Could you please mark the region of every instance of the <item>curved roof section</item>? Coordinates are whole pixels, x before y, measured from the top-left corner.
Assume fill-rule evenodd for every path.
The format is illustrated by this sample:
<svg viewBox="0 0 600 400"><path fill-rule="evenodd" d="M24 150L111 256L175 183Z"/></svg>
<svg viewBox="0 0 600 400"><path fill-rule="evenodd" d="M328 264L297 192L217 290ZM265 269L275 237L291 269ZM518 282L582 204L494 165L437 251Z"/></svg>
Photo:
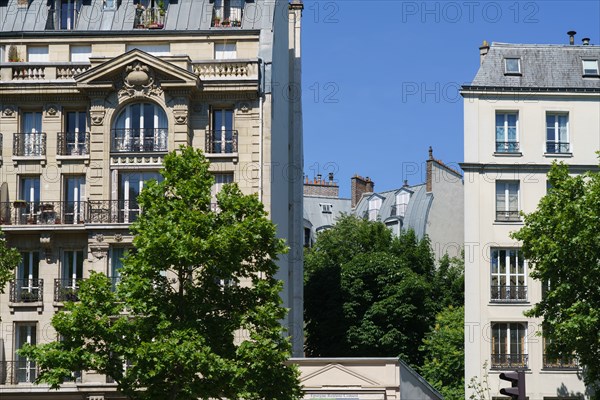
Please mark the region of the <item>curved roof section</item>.
<svg viewBox="0 0 600 400"><path fill-rule="evenodd" d="M309 221L316 231L321 227L334 225L336 221L341 215L342 213L351 214L350 199L345 199L322 197L304 196L304 203L303 212L305 221ZM326 204L331 204L331 213L323 213L320 205L325 203Z"/></svg>
<svg viewBox="0 0 600 400"><path fill-rule="evenodd" d="M585 45L543 45L492 43L471 85L478 87L536 88L587 89L600 89L600 79L583 77L582 58L600 59L600 46ZM505 74L504 58L519 58L521 62L521 75L509 75Z"/></svg>

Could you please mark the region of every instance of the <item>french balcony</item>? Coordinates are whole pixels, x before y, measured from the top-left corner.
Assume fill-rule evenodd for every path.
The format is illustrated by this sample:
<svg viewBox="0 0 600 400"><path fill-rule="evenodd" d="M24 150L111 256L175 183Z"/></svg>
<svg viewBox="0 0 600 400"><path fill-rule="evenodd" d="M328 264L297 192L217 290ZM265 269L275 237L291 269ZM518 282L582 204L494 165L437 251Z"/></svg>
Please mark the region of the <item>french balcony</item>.
<svg viewBox="0 0 600 400"><path fill-rule="evenodd" d="M0 79L3 83L11 81L17 81L20 83L25 83L29 81L73 80L74 77L88 70L92 65L88 63L80 63L76 62L68 63L34 62L11 62L3 65L0 71Z"/></svg>
<svg viewBox="0 0 600 400"><path fill-rule="evenodd" d="M510 303L527 302L528 293L527 292L527 286L517 286L491 285L491 302L500 303Z"/></svg>
<svg viewBox="0 0 600 400"><path fill-rule="evenodd" d="M209 155L229 155L238 153L238 130L207 130L205 136L206 140L205 147L205 152Z"/></svg>
<svg viewBox="0 0 600 400"><path fill-rule="evenodd" d="M46 157L46 133L42 132L37 132L35 133L14 133L13 138L13 155L20 157Z"/></svg>
<svg viewBox="0 0 600 400"><path fill-rule="evenodd" d="M563 142L547 141L546 144L546 151L547 153L556 154L561 154L570 153L570 144L567 142Z"/></svg>
<svg viewBox="0 0 600 400"><path fill-rule="evenodd" d="M14 385L26 383L34 383L38 375L38 369L36 364L33 360L24 359L26 360L12 361L0 361L0 385Z"/></svg>
<svg viewBox="0 0 600 400"><path fill-rule="evenodd" d="M496 141L496 153L518 153L520 150L519 142L512 141L506 142L502 142Z"/></svg>
<svg viewBox="0 0 600 400"><path fill-rule="evenodd" d="M520 354L491 354L491 369L524 369L528 368L528 354Z"/></svg>
<svg viewBox="0 0 600 400"><path fill-rule="evenodd" d="M13 202L0 202L0 224L5 225L42 225L46 227L49 225L76 225L86 223L86 202L82 201L77 202L69 201L28 202L21 200L17 200Z"/></svg>
<svg viewBox="0 0 600 400"><path fill-rule="evenodd" d="M62 156L85 156L89 155L90 132L59 132L57 136L57 155Z"/></svg>
<svg viewBox="0 0 600 400"><path fill-rule="evenodd" d="M164 29L164 23L166 10L162 9L158 7L149 7L145 9L143 8L136 8L135 12L133 29Z"/></svg>
<svg viewBox="0 0 600 400"><path fill-rule="evenodd" d="M65 302L70 301L74 302L79 301L78 295L79 287L82 279L54 279L54 302Z"/></svg>
<svg viewBox="0 0 600 400"><path fill-rule="evenodd" d="M579 365L577 357L574 355L562 356L554 357L544 353L543 360L543 369L575 370L579 369Z"/></svg>
<svg viewBox="0 0 600 400"><path fill-rule="evenodd" d="M517 222L521 221L520 214L521 213L517 210L511 210L507 211L496 211L496 221L501 222Z"/></svg>
<svg viewBox="0 0 600 400"><path fill-rule="evenodd" d="M95 200L93 201L88 201L88 215L89 223L96 224L132 223L136 220L140 213L139 205L135 201L127 200Z"/></svg>
<svg viewBox="0 0 600 400"><path fill-rule="evenodd" d="M43 301L43 279L19 279L15 280L11 280L9 286L9 301L12 303L35 303Z"/></svg>
<svg viewBox="0 0 600 400"><path fill-rule="evenodd" d="M168 146L168 130L165 128L159 128L145 129L147 128L131 129L128 128L124 129L112 129L112 135L111 152L116 153L144 153L167 152Z"/></svg>

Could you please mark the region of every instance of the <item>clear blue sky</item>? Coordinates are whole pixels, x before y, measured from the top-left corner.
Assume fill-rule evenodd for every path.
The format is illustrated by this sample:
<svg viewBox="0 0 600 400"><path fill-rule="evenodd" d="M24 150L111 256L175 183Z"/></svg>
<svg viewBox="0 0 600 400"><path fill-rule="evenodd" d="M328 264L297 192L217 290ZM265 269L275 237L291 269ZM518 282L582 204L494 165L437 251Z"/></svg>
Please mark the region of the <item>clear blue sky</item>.
<svg viewBox="0 0 600 400"><path fill-rule="evenodd" d="M377 192L400 187L407 176L411 185L424 181L422 167L429 145L433 146L435 157L455 166L463 160L463 105L458 90L462 84L471 82L479 66L479 47L484 39L490 42L568 44L567 31L576 30L576 44L581 44L582 37L590 37L592 44L600 44L600 1L406 1L350 0L322 1L304 0L302 53L303 61L304 171L311 178L319 172L324 176L333 171L343 197L349 197L350 177L356 173L373 179Z"/></svg>

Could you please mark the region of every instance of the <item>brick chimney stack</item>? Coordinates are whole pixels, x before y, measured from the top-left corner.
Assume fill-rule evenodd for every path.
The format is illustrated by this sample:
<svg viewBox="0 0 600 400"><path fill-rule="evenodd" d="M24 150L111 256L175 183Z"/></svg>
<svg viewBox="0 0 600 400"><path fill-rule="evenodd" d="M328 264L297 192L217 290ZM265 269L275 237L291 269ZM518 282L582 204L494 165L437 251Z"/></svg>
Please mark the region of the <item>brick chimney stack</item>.
<svg viewBox="0 0 600 400"><path fill-rule="evenodd" d="M351 179L351 207L354 208L358 203L362 197L364 193L372 193L374 190L374 182L368 177L364 178L356 174Z"/></svg>
<svg viewBox="0 0 600 400"><path fill-rule="evenodd" d="M309 180L308 176L305 176L304 187L304 195L322 197L339 198L339 187L335 181L333 173L329 173L328 180L323 179L322 174L317 174L317 177L312 180Z"/></svg>

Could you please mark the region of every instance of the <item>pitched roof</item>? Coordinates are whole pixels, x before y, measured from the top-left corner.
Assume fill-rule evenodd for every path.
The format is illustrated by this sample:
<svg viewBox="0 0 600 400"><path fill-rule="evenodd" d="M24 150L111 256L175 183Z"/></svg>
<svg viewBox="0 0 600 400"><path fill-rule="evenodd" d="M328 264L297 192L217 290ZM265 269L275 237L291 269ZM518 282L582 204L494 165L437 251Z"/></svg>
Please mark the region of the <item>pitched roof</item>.
<svg viewBox="0 0 600 400"><path fill-rule="evenodd" d="M586 89L600 90L600 79L596 77L583 77L583 59L591 59L600 60L600 46L588 45L552 45L492 43L487 54L484 58L481 66L471 85L475 87L522 88ZM505 74L504 58L519 58L521 63L521 75L509 75Z"/></svg>

